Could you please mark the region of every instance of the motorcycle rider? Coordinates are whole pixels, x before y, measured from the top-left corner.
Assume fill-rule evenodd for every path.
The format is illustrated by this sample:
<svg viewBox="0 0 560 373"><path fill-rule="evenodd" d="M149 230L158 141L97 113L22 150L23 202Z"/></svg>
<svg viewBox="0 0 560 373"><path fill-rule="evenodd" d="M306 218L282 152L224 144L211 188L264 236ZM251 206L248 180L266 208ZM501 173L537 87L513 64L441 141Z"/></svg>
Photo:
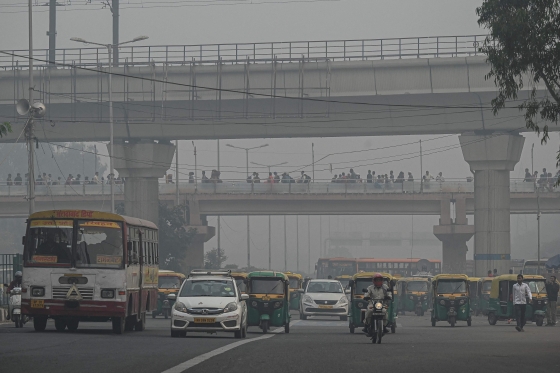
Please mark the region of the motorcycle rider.
<svg viewBox="0 0 560 373"><path fill-rule="evenodd" d="M379 300L383 301L387 298L392 299L391 295L388 291L388 286L383 283L383 277L380 273L376 273L373 278L373 285L370 285L367 289L367 294L364 296L370 298L370 304L372 305L375 300ZM363 329L363 332L368 333L367 329L371 322L372 317L373 313L373 308L368 307L366 313L364 322L365 326ZM386 311L383 317L383 334L389 333L387 326L388 320L387 315Z"/></svg>
<svg viewBox="0 0 560 373"><path fill-rule="evenodd" d="M14 279L9 285L7 289L7 294L10 294L12 290L16 287L21 287L22 283L22 273L21 271L17 271L14 275ZM7 319L10 320L11 318L11 316L8 312Z"/></svg>

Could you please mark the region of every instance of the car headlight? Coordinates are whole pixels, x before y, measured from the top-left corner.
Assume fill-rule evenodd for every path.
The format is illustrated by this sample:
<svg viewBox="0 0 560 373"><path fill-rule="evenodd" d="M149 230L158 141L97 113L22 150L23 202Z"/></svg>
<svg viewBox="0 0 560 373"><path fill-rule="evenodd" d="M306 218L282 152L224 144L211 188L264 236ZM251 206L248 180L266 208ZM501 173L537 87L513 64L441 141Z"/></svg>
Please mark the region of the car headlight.
<svg viewBox="0 0 560 373"><path fill-rule="evenodd" d="M31 295L34 297L43 297L45 294L45 288L43 287L33 287L31 291Z"/></svg>
<svg viewBox="0 0 560 373"><path fill-rule="evenodd" d="M465 304L465 300L463 299L462 298L459 302L459 305L464 305Z"/></svg>
<svg viewBox="0 0 560 373"><path fill-rule="evenodd" d="M224 313L232 312L238 309L238 307L236 303L234 302L229 302L224 309Z"/></svg>
<svg viewBox="0 0 560 373"><path fill-rule="evenodd" d="M348 302L347 298L348 297L344 296L343 297L342 296L338 302L339 303L343 304Z"/></svg>
<svg viewBox="0 0 560 373"><path fill-rule="evenodd" d="M283 304L283 302L281 301L276 301L278 302L274 302L274 306L272 306L276 309L280 308Z"/></svg>
<svg viewBox="0 0 560 373"><path fill-rule="evenodd" d="M176 301L174 307L175 310L183 313L187 313L187 308L182 302L178 301Z"/></svg>
<svg viewBox="0 0 560 373"><path fill-rule="evenodd" d="M360 302L358 303L357 304L358 308L364 308L364 303Z"/></svg>
<svg viewBox="0 0 560 373"><path fill-rule="evenodd" d="M101 292L101 298L107 299L111 299L114 298L115 294L115 293L114 289L102 289Z"/></svg>
<svg viewBox="0 0 560 373"><path fill-rule="evenodd" d="M303 302L306 303L314 303L313 299L310 296L306 295L305 297L304 295Z"/></svg>
<svg viewBox="0 0 560 373"><path fill-rule="evenodd" d="M445 300L440 300L440 304L444 306L445 304Z"/></svg>

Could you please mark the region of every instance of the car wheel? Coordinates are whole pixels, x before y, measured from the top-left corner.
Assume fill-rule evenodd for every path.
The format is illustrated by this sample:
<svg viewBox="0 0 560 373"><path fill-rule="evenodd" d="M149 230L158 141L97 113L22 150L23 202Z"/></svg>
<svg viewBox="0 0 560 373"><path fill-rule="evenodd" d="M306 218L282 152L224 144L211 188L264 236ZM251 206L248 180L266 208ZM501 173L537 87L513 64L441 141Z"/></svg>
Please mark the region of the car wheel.
<svg viewBox="0 0 560 373"><path fill-rule="evenodd" d="M350 333L353 334L354 334L355 330L355 326L352 324L350 324L349 329L350 329Z"/></svg>
<svg viewBox="0 0 560 373"><path fill-rule="evenodd" d="M307 316L302 313L300 313L300 319L303 320L307 320Z"/></svg>
<svg viewBox="0 0 560 373"><path fill-rule="evenodd" d="M242 327L239 328L241 329L234 331L234 337L237 339L241 339L242 337Z"/></svg>
<svg viewBox="0 0 560 373"><path fill-rule="evenodd" d="M247 322L246 320L243 328L242 331L242 338L246 338L247 336L247 331L248 325L247 327Z"/></svg>

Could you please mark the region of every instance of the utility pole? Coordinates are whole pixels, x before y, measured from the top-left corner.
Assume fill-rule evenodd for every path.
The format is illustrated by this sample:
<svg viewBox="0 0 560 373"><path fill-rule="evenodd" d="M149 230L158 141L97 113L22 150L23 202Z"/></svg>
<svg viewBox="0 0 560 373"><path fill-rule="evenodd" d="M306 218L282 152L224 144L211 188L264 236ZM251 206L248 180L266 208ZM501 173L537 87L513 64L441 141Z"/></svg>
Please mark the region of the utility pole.
<svg viewBox="0 0 560 373"><path fill-rule="evenodd" d="M310 242L311 238L310 229L310 217L308 214L308 274L312 273L311 272L311 246Z"/></svg>
<svg viewBox="0 0 560 373"><path fill-rule="evenodd" d="M284 271L287 271L287 239L286 222L286 215L284 215Z"/></svg>
<svg viewBox="0 0 560 373"><path fill-rule="evenodd" d="M119 43L119 0L112 0L112 6L111 8L113 20L113 61L115 68L119 63L119 49L118 51Z"/></svg>
<svg viewBox="0 0 560 373"><path fill-rule="evenodd" d="M32 115L28 121L26 137L27 137L28 157L28 188L29 210L29 214L32 214L35 210L35 189L34 166L34 158L33 139L34 135L33 130L34 120ZM29 105L33 107L33 93L34 89L33 70L33 33L32 4L32 0L28 0L29 44L29 52L28 50L29 57Z"/></svg>
<svg viewBox="0 0 560 373"><path fill-rule="evenodd" d="M422 152L422 147L421 140L419 140L420 148L420 163L421 173L420 177L421 187L421 194L423 191L423 169Z"/></svg>
<svg viewBox="0 0 560 373"><path fill-rule="evenodd" d="M272 270L271 261L271 251L272 253L271 246L271 216L269 215L268 223L269 223L268 227L269 231L269 244L268 261L268 269L271 270Z"/></svg>
<svg viewBox="0 0 560 373"><path fill-rule="evenodd" d="M531 175L533 175L534 171L534 143L532 144L531 153Z"/></svg>
<svg viewBox="0 0 560 373"><path fill-rule="evenodd" d="M55 67L56 57L56 8L57 4L56 0L49 0L49 31L46 33L49 37L49 56L48 60L52 67Z"/></svg>
<svg viewBox="0 0 560 373"><path fill-rule="evenodd" d="M537 250L538 270L537 274L540 275L541 273L541 264L540 249L541 245L540 234L540 219L541 215L540 208L540 200L539 189L537 186L537 237L538 243Z"/></svg>
<svg viewBox="0 0 560 373"><path fill-rule="evenodd" d="M312 173L313 183L315 180L315 169L314 152L314 143L312 143Z"/></svg>
<svg viewBox="0 0 560 373"><path fill-rule="evenodd" d="M176 160L175 164L176 164L175 177L176 191L175 189L176 195L176 206L180 206L179 189L179 145L178 140L175 141L176 151Z"/></svg>
<svg viewBox="0 0 560 373"><path fill-rule="evenodd" d="M217 236L217 243L218 259L221 260L221 219L219 215L217 217L217 231L218 229ZM217 139L217 170L219 174L220 168L220 146L219 139Z"/></svg>
<svg viewBox="0 0 560 373"><path fill-rule="evenodd" d="M299 261L299 215L296 215L296 265L297 271L299 274L300 269L299 266L300 259Z"/></svg>
<svg viewBox="0 0 560 373"><path fill-rule="evenodd" d="M322 215L320 215L319 235L320 249L320 257L323 257L323 253L322 235Z"/></svg>

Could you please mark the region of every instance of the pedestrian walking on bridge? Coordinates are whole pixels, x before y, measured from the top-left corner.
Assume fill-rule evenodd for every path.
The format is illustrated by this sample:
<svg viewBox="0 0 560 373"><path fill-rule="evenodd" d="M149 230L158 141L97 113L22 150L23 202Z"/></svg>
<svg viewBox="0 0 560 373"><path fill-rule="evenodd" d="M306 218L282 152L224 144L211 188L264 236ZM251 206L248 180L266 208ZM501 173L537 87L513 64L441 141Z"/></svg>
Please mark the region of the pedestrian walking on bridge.
<svg viewBox="0 0 560 373"><path fill-rule="evenodd" d="M527 298L532 302L532 294L528 285L523 282L523 275L519 274L517 277L517 283L513 285L513 300L514 308L517 320L516 330L523 333L524 329L523 328L526 322L525 318L525 314L527 302Z"/></svg>
<svg viewBox="0 0 560 373"><path fill-rule="evenodd" d="M560 290L560 286L556 279L556 276L550 276L549 280L546 284L546 289L548 301L547 306L546 314L547 318L547 322L546 326L555 326L557 321L556 318L557 306L557 302L558 294Z"/></svg>

